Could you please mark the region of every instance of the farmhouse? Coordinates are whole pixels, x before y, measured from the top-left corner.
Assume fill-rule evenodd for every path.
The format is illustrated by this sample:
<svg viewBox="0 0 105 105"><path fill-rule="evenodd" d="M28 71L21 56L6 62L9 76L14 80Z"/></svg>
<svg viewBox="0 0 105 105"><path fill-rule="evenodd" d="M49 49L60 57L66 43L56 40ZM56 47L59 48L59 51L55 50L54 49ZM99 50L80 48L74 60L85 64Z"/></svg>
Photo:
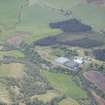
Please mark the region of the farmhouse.
<svg viewBox="0 0 105 105"><path fill-rule="evenodd" d="M78 71L79 69L79 65L76 61L75 63L73 59L69 59L65 57L60 57L58 58L54 61L58 64L62 65L66 67L71 71Z"/></svg>

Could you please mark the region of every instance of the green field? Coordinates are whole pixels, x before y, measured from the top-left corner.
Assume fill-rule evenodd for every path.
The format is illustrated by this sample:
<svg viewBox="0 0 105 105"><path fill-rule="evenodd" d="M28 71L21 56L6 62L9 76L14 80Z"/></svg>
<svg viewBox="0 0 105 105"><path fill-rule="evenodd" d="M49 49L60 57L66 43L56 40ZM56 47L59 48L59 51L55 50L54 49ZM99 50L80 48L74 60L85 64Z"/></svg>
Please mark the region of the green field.
<svg viewBox="0 0 105 105"><path fill-rule="evenodd" d="M7 56L12 56L18 58L24 57L24 54L22 52L15 50L11 50L13 51L0 51L0 57Z"/></svg>
<svg viewBox="0 0 105 105"><path fill-rule="evenodd" d="M86 93L72 81L70 76L62 74L59 74L58 72L58 74L46 71L44 71L43 74L48 80L53 87L62 93L70 97L77 99L81 97L86 97Z"/></svg>
<svg viewBox="0 0 105 105"><path fill-rule="evenodd" d="M68 98L63 100L58 104L61 105L79 105L78 102L70 98Z"/></svg>
<svg viewBox="0 0 105 105"><path fill-rule="evenodd" d="M17 25L17 27L12 29L13 30L8 30L11 26L12 28L15 22L16 24L17 18L17 14L18 16L19 9L22 4L24 0L23 1L21 0L0 0L0 30L2 30L3 32L0 31L0 41L4 40L11 36L15 35L15 32L18 31L23 31L30 32L34 33L29 37L25 39L25 41L30 43L31 42L34 40L37 40L41 38L58 34L60 31L58 30L54 30L50 29L48 25L50 22L54 22L66 20L72 18L70 17L74 17L80 20L84 23L91 25L95 30L100 31L98 30L103 30L105 26L104 22L105 20L105 8L103 7L98 7L94 5L90 4L85 4L81 2L81 0L76 1L72 0L57 0L59 1L53 0L45 0L49 5L50 6L55 8L68 9L72 11L73 12L72 16L64 16L64 15L59 13L59 11L54 11L50 8L45 6L41 6L38 4L34 4L31 6L24 8L22 14L21 20L22 20L20 24ZM43 1L42 4L44 3Z"/></svg>
<svg viewBox="0 0 105 105"><path fill-rule="evenodd" d="M43 28L39 30L38 28L37 31L34 33L32 33L34 34L24 39L25 42L30 43L37 40L41 39L45 37L57 35L58 34L62 32L59 30L53 30L49 28L43 29Z"/></svg>
<svg viewBox="0 0 105 105"><path fill-rule="evenodd" d="M104 20L105 22L105 17L104 19L105 15L105 7L98 7L94 5L90 4L91 5L87 4L81 4L72 9L74 17L76 17L82 21L83 22L92 26L94 30L98 31L104 29L105 29L104 26L105 28Z"/></svg>

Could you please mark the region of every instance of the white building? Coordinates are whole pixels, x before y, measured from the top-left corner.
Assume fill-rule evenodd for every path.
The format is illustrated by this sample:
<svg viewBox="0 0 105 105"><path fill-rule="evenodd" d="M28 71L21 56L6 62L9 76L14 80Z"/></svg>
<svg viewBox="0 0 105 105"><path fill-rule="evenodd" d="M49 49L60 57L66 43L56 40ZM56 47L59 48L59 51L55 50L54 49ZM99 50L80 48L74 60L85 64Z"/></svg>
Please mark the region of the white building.
<svg viewBox="0 0 105 105"><path fill-rule="evenodd" d="M74 62L78 63L79 64L83 64L84 62L83 57L74 57Z"/></svg>
<svg viewBox="0 0 105 105"><path fill-rule="evenodd" d="M91 60L90 59L89 57L81 57L77 56L75 57L74 58L74 62L79 63L77 64L82 64L87 63Z"/></svg>
<svg viewBox="0 0 105 105"><path fill-rule="evenodd" d="M63 65L69 69L70 71L75 72L79 70L79 63L75 62L74 63L74 59L69 59L65 57L60 57L55 60L56 64L60 64Z"/></svg>
<svg viewBox="0 0 105 105"><path fill-rule="evenodd" d="M68 58L64 57L60 57L58 58L54 61L58 64L65 64L65 63L70 61Z"/></svg>

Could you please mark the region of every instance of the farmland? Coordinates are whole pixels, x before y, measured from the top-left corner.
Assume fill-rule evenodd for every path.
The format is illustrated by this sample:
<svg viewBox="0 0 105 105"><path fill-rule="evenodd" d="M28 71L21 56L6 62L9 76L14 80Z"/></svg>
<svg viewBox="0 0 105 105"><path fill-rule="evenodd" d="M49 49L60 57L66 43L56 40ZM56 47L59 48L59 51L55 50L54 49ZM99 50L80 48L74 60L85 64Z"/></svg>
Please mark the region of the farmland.
<svg viewBox="0 0 105 105"><path fill-rule="evenodd" d="M70 17L76 18L82 21L83 23L88 24L92 26L94 30L104 30L104 17L103 19L105 13L104 12L104 8L102 7L99 8L96 6L85 3L86 4L82 3L81 4L81 0L77 1L69 0L71 1L65 0L67 1L62 0L59 4L59 1L57 2L49 0L46 0L47 2L56 8L69 8L67 9L73 8L70 10L74 13L72 13L73 16L66 17L59 13L59 11L54 11L51 9L47 7L41 7L41 9L39 5L37 5L33 4L32 6L24 8L22 19L20 24L18 24L16 28L14 28L11 30L8 29L12 27L13 27L17 20L17 15L19 10L19 6L23 3L22 2L21 0L16 0L15 2L12 0L8 1L8 2L4 0L4 1L1 0L0 3L0 24L1 30L0 34L1 36L0 40L2 41L6 39L12 35L14 35L16 31L24 31L26 30L33 33L33 35L27 38L26 37L26 41L31 42L35 39L36 40L47 36L51 36L56 34L59 33L59 30L56 30L54 31L47 25L52 22L62 21L68 19L72 18ZM88 15L88 19L87 17Z"/></svg>
<svg viewBox="0 0 105 105"><path fill-rule="evenodd" d="M35 31L35 33L32 33L34 34L24 39L24 41L28 43L32 43L33 42L41 39L49 36L55 36L60 33L62 32L59 30L54 29L56 30L52 30L48 28L49 29L45 28L47 29L40 29L40 31L39 32ZM36 28L36 30L37 30L37 29Z"/></svg>
<svg viewBox="0 0 105 105"><path fill-rule="evenodd" d="M94 50L93 53L96 59L100 60L105 61L105 56L104 58L105 50L105 49L97 49L99 50Z"/></svg>
<svg viewBox="0 0 105 105"><path fill-rule="evenodd" d="M69 99L65 99L60 102L59 105L79 105L75 100L68 98Z"/></svg>
<svg viewBox="0 0 105 105"><path fill-rule="evenodd" d="M48 72L43 72L43 74L48 80L53 87L62 93L67 95L68 96L76 99L82 97L86 97L86 93L82 90L81 91L80 87L76 86L76 85L71 79L69 76L61 74L57 73L59 74Z"/></svg>
<svg viewBox="0 0 105 105"><path fill-rule="evenodd" d="M10 99L10 95L8 91L6 90L6 86L4 84L0 83L0 102L6 102L7 103L11 101Z"/></svg>
<svg viewBox="0 0 105 105"><path fill-rule="evenodd" d="M0 64L0 102L6 103L10 103L11 101L11 95L8 89L10 87L5 84L5 81L6 83L9 82L4 79L8 77L9 78L18 78L22 77L22 76L24 69L24 65L20 64L10 63L12 64Z"/></svg>
<svg viewBox="0 0 105 105"><path fill-rule="evenodd" d="M92 26L94 29L94 30L99 31L100 29L104 29L104 26L105 24L102 22L105 21L103 17L104 17L105 13L104 15L105 9L104 7L98 7L94 5L82 4L81 4L72 9L73 13L74 13L74 17L76 17L83 21L83 22L88 24Z"/></svg>
<svg viewBox="0 0 105 105"><path fill-rule="evenodd" d="M39 95L32 96L31 100L32 99L33 100L37 98L40 100L44 101L45 102L51 102L51 100L52 100L56 97L58 97L62 95L60 94L56 91L52 90L50 90L48 91L46 92L48 93Z"/></svg>
<svg viewBox="0 0 105 105"><path fill-rule="evenodd" d="M16 50L11 50L13 51L0 51L0 57L7 56L12 56L17 58L24 57L24 54Z"/></svg>
<svg viewBox="0 0 105 105"><path fill-rule="evenodd" d="M85 78L91 82L100 90L104 92L105 92L105 81L104 83L105 79L104 75L99 72L95 71L88 71L90 72L85 72L84 75Z"/></svg>
<svg viewBox="0 0 105 105"><path fill-rule="evenodd" d="M105 50L104 52L105 46L105 6L101 4L105 2L102 0L101 2L93 0L86 2L86 0L0 0L0 103L6 103L11 102L9 105L90 105L95 103L93 97L99 100L104 100L105 96L104 91L105 93L105 79L103 73L105 73L105 63L99 60L105 60ZM67 59L69 61L64 64L57 64L56 59L60 57ZM75 73L76 65L72 67L72 60L75 65L77 61L87 61L82 64L78 63L78 69ZM90 93L93 88L94 94ZM66 63L69 65L66 67ZM95 71L89 71L93 69ZM15 104L11 104L13 102ZM70 69L73 68L73 70Z"/></svg>
<svg viewBox="0 0 105 105"><path fill-rule="evenodd" d="M100 35L100 39L98 39L99 36L94 33L92 34L93 33L89 33L85 34L87 33L73 34L74 33L67 34L63 33L65 34L60 34L56 36L47 37L39 40L35 42L36 45L45 46L47 46L59 44L71 46L77 47L88 48L93 48L97 47L104 46L105 42L104 43L105 40L103 36L104 35ZM104 39L101 39L102 38Z"/></svg>
<svg viewBox="0 0 105 105"><path fill-rule="evenodd" d="M1 64L0 67L0 77L9 77L7 76L12 77L16 77L20 76L20 72L21 73L21 75L24 70L24 65L20 64L10 63L12 64Z"/></svg>

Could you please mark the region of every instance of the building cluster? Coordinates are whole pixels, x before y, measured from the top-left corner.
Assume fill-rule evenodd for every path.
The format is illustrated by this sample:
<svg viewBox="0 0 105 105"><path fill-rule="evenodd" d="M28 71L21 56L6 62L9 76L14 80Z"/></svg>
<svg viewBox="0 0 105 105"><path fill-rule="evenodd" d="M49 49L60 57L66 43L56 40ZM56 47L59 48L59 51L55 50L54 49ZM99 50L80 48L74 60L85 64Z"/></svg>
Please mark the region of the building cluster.
<svg viewBox="0 0 105 105"><path fill-rule="evenodd" d="M90 59L86 57L82 57L76 56L77 57L69 58L71 59L64 57L60 57L55 60L56 64L62 65L66 67L71 71L75 71L73 72L78 71L79 71L81 66L89 62L90 60Z"/></svg>

